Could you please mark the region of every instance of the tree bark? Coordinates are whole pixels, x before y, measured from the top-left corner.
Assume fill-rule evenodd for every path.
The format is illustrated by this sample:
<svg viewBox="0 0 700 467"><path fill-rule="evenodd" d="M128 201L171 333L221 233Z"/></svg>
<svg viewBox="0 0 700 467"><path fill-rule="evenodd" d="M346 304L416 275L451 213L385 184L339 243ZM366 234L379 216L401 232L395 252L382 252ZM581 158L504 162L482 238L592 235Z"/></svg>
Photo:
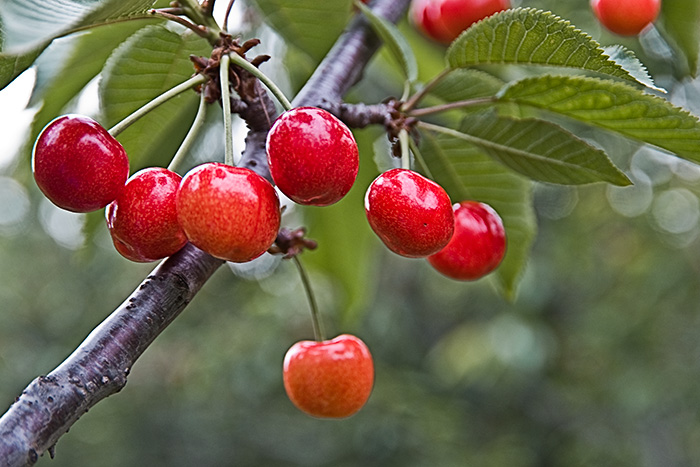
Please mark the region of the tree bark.
<svg viewBox="0 0 700 467"><path fill-rule="evenodd" d="M47 450L51 453L56 442L82 415L101 400L120 391L126 383L129 372L135 362L161 332L175 319L223 262L188 244L183 250L162 262L120 306L88 336L72 354L53 371L32 381L0 419L0 466L33 465ZM359 13L338 40L311 78L293 101L294 106L319 105L323 102L339 102L344 94L359 80L366 65L380 45L379 39L373 34L366 20ZM268 175L264 150L264 135L269 128L262 128L252 124L241 165L249 167L264 176ZM373 5L375 12L395 23L408 7L409 0L376 0Z"/></svg>

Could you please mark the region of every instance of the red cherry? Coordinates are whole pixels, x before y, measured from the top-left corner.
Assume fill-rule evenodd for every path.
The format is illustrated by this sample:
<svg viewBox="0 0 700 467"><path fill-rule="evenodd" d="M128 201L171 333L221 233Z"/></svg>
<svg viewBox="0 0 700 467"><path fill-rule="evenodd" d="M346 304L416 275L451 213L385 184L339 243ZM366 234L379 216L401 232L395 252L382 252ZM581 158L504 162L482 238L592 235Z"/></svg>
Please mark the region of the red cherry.
<svg viewBox="0 0 700 467"><path fill-rule="evenodd" d="M459 280L474 280L482 277L492 271L499 265L505 254L506 242L505 232L501 218L492 207L486 204L472 201L463 201L454 205L455 230L450 242L441 250L437 253L428 257L429 263L437 270L448 277Z"/></svg>
<svg viewBox="0 0 700 467"><path fill-rule="evenodd" d="M301 341L294 344L286 353L283 366L283 376L284 386L288 396L295 406L304 412L315 417L326 418L342 418L351 416L363 407L371 394L374 378L374 368L371 353L363 341L353 335L343 334L331 340L319 341Z"/></svg>
<svg viewBox="0 0 700 467"><path fill-rule="evenodd" d="M65 115L55 119L42 130L33 148L32 169L37 185L47 198L61 208L75 212L90 212L104 207L115 199L122 190L129 174L129 163L128 158L121 144L108 133L100 124L88 117L76 115Z"/></svg>
<svg viewBox="0 0 700 467"><path fill-rule="evenodd" d="M378 176L370 186L365 197L365 210L371 227L389 249L400 255L408 257L423 257L437 252L448 243L454 230L454 220L450 198L441 186L413 171L405 169L392 169Z"/></svg>
<svg viewBox="0 0 700 467"><path fill-rule="evenodd" d="M234 262L244 262L249 261L263 254L274 243L280 224L280 206L278 197L272 185L262 177L251 170L218 163L206 163L194 168L183 177L176 199L178 220L191 243L215 257Z"/></svg>
<svg viewBox="0 0 700 467"><path fill-rule="evenodd" d="M187 243L187 239L177 220L176 195L182 178L176 173L163 168L146 168L129 177L121 194L107 206L106 213L107 226L117 250L128 259L139 262L153 261L167 257L178 251Z"/></svg>
<svg viewBox="0 0 700 467"><path fill-rule="evenodd" d="M655 20L660 12L661 0L591 0L591 6L595 15L603 26L617 34L627 36L634 36L639 34Z"/></svg>
<svg viewBox="0 0 700 467"><path fill-rule="evenodd" d="M352 186L357 176L359 165L359 155L357 145L351 132L344 123L325 110L312 107L299 107L285 112L276 120L268 134L266 144L268 160L271 175L276 185L284 194L297 203L306 205L325 206L335 203L345 196Z"/></svg>
<svg viewBox="0 0 700 467"><path fill-rule="evenodd" d="M425 34L432 39L445 44L449 44L455 39L466 29L474 23L497 12L510 8L510 0L414 0L411 5L409 14L414 24Z"/></svg>

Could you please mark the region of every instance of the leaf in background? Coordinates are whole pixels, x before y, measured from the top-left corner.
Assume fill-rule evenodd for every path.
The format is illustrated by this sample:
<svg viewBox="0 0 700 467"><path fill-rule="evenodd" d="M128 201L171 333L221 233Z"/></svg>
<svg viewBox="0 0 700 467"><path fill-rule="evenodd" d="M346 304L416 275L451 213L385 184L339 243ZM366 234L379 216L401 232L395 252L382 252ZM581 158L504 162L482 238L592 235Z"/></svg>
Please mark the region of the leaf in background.
<svg viewBox="0 0 700 467"><path fill-rule="evenodd" d="M700 122L697 117L659 97L648 94L626 84L585 77L541 76L522 80L507 87L499 97L503 100L535 107L560 114L594 126L617 132L625 136L658 146L689 160L700 162Z"/></svg>
<svg viewBox="0 0 700 467"><path fill-rule="evenodd" d="M145 24L140 22L127 22L98 28L55 40L35 62L36 80L29 106L42 106L33 119L27 146L28 150L40 132L47 123L59 115L66 105L99 73L108 57L117 46Z"/></svg>
<svg viewBox="0 0 700 467"><path fill-rule="evenodd" d="M362 2L356 1L355 4L369 20L372 27L377 34L390 51L401 67L408 82L412 83L416 81L418 77L418 65L413 51L407 41L395 25L385 19L374 14L373 11Z"/></svg>
<svg viewBox="0 0 700 467"><path fill-rule="evenodd" d="M304 51L318 62L323 58L343 30L352 14L352 0L252 0L263 13L266 21L287 41Z"/></svg>
<svg viewBox="0 0 700 467"><path fill-rule="evenodd" d="M532 201L532 182L518 175L481 152L474 146L452 136L421 131L421 152L425 161L436 181L445 188L454 203L464 200L475 200L487 203L497 211L503 220L507 236L507 249L505 258L494 274L506 296L512 299L517 289L517 285L527 262L537 228Z"/></svg>
<svg viewBox="0 0 700 467"><path fill-rule="evenodd" d="M40 48L19 54L4 54L0 53L0 91L5 87L24 71L31 66L34 61L40 54L43 49Z"/></svg>
<svg viewBox="0 0 700 467"><path fill-rule="evenodd" d="M38 47L45 47L53 39L75 29L101 24L105 24L146 12L154 3L154 0L99 0L95 1L73 0L4 0L0 14L0 42L3 53L14 54L34 50Z"/></svg>
<svg viewBox="0 0 700 467"><path fill-rule="evenodd" d="M341 322L346 326L362 317L358 314L364 310L367 302L374 292L372 286L378 282L372 278L375 250L372 246L375 237L366 220L363 202L365 191L377 174L376 166L371 162L372 145L377 136L377 131L365 130L354 132L361 156L360 168L357 179L349 193L339 202L331 206L321 208L309 207L304 209L304 220L308 228L308 236L319 242L319 248L304 255L304 260L310 265L319 269L332 276L342 289L344 299L340 313Z"/></svg>
<svg viewBox="0 0 700 467"><path fill-rule="evenodd" d="M465 119L459 131L442 129L453 136L476 146L499 162L522 174L539 181L561 184L584 184L603 181L622 186L631 184L629 179L613 165L604 152L591 146L571 133L556 125L545 121L533 119L516 119L500 116L494 111L485 111Z"/></svg>
<svg viewBox="0 0 700 467"><path fill-rule="evenodd" d="M595 72L631 81L637 81L631 74L605 55L599 44L588 35L577 29L569 22L549 12L528 8L518 8L498 13L472 26L459 36L449 47L446 57L449 68L461 68L484 64L515 64L573 68Z"/></svg>
<svg viewBox="0 0 700 467"><path fill-rule="evenodd" d="M194 70L189 59L190 54L209 56L211 48L205 40L189 32L178 33L159 25L143 28L122 44L108 60L105 66L99 88L100 98L105 127L109 128L154 98L191 77ZM118 138L130 156L132 171L147 165L167 165L184 137L194 117L198 103L198 96L193 91L187 91L157 108L125 130ZM211 155L214 160L217 155Z"/></svg>
<svg viewBox="0 0 700 467"><path fill-rule="evenodd" d="M604 53L612 60L618 64L627 71L639 82L651 89L666 93L665 89L656 86L646 67L636 56L634 52L620 45L604 46L603 49Z"/></svg>
<svg viewBox="0 0 700 467"><path fill-rule="evenodd" d="M696 0L688 1L666 1L662 2L662 10L661 19L664 33L676 44L678 49L682 52L687 64L689 72L694 78L697 74L698 68L698 61L700 50L700 2Z"/></svg>

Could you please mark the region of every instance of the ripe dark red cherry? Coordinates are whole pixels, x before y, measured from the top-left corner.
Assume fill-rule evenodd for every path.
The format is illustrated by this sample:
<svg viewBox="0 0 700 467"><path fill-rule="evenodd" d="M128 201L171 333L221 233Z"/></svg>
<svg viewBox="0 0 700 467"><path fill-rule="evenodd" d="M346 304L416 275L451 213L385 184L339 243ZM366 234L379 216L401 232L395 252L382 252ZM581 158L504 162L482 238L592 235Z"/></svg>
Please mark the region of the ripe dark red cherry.
<svg viewBox="0 0 700 467"><path fill-rule="evenodd" d="M437 252L447 244L454 232L454 218L450 198L441 186L413 171L405 169L392 169L382 174L373 181L365 195L365 210L371 227L389 249L400 255L408 257L423 257Z"/></svg>
<svg viewBox="0 0 700 467"><path fill-rule="evenodd" d="M441 250L437 253L428 257L429 263L437 270L446 276L459 280L474 280L482 277L495 269L500 263L504 256L506 247L506 240L504 227L500 217L493 208L486 204L473 201L463 201L454 205L455 230L450 242Z"/></svg>
<svg viewBox="0 0 700 467"><path fill-rule="evenodd" d="M344 123L325 110L312 107L298 107L285 112L276 120L268 134L266 144L268 160L271 175L278 188L288 197L299 204L321 206L333 204L345 196L352 186L357 176L359 165L359 155L357 145L351 132Z"/></svg>
<svg viewBox="0 0 700 467"><path fill-rule="evenodd" d="M100 124L88 117L77 115L66 115L57 118L51 122L42 130L33 148L32 169L37 185L47 198L61 208L75 212L90 212L104 207L115 199L122 190L129 174L129 163L128 158L121 144L108 133Z"/></svg>
<svg viewBox="0 0 700 467"><path fill-rule="evenodd" d="M651 24L655 21L660 11L661 4L661 0L591 0L591 6L595 15L603 26L617 34L627 36L634 36L639 34Z"/></svg>
<svg viewBox="0 0 700 467"><path fill-rule="evenodd" d="M176 195L182 178L176 173L163 168L147 168L136 173L128 179L122 192L106 209L107 226L116 249L126 258L138 262L150 262L167 257L178 251L187 243L187 239L177 220Z"/></svg>
<svg viewBox="0 0 700 467"><path fill-rule="evenodd" d="M455 39L466 29L474 23L497 12L510 8L510 0L412 0L409 15L415 25L426 35L432 39L445 44L449 44Z"/></svg>
<svg viewBox="0 0 700 467"><path fill-rule="evenodd" d="M312 416L322 418L342 418L351 416L363 407L371 394L374 380L374 368L371 353L363 341L353 335L343 334L331 340L321 341L300 341L293 345L286 354L283 366L283 379L286 392L293 404L302 411Z"/></svg>
<svg viewBox="0 0 700 467"><path fill-rule="evenodd" d="M274 243L280 224L280 208L278 196L271 184L261 176L250 170L218 163L206 163L194 168L183 177L176 199L178 220L190 242L199 248L218 258L234 262L247 262L263 254Z"/></svg>

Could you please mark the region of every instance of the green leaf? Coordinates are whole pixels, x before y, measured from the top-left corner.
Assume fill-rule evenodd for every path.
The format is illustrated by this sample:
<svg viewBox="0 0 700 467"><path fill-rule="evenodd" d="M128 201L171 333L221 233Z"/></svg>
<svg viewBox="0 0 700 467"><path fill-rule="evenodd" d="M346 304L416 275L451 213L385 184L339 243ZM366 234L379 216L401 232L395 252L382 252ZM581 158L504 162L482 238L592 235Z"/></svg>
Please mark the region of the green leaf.
<svg viewBox="0 0 700 467"><path fill-rule="evenodd" d="M24 53L18 54L4 54L0 53L0 90L5 87L24 71L31 66L34 61L40 54L42 50L41 48Z"/></svg>
<svg viewBox="0 0 700 467"><path fill-rule="evenodd" d="M35 62L36 80L29 106L41 106L34 118L29 136L29 142L33 142L46 124L61 113L65 107L100 71L114 48L145 24L132 22L119 24L98 28L55 40Z"/></svg>
<svg viewBox="0 0 700 467"><path fill-rule="evenodd" d="M613 165L604 152L591 146L564 129L551 123L535 119L516 119L500 116L494 111L486 111L466 117L459 131L423 124L424 127L445 133L476 146L495 159L514 170L535 180L561 184L583 184L603 181L622 186L631 184L629 179Z"/></svg>
<svg viewBox="0 0 700 467"><path fill-rule="evenodd" d="M314 60L319 61L324 57L337 38L342 32L352 14L352 0L252 0L262 12L266 21L288 42L299 48L311 56Z"/></svg>
<svg viewBox="0 0 700 467"><path fill-rule="evenodd" d="M474 25L461 34L448 49L446 57L449 68L463 68L486 64L514 64L572 68L599 73L630 81L637 81L628 71L605 55L599 44L588 35L577 29L569 22L549 12L528 8L518 8L498 13Z"/></svg>
<svg viewBox="0 0 700 467"><path fill-rule="evenodd" d="M187 80L194 72L188 55L209 55L212 50L205 40L189 32L176 32L162 25L144 27L122 44L111 56L105 66L99 88L100 98L105 126L110 127L162 93ZM188 91L170 100L154 110L128 128L118 138L130 156L131 167L135 170L146 165L167 165L184 137L196 113L198 98L195 92ZM213 160L218 155L212 155Z"/></svg>
<svg viewBox="0 0 700 467"><path fill-rule="evenodd" d="M84 28L122 20L138 14L143 14L154 4L154 0L95 0L91 1L79 0L4 0L0 14L0 41L3 53L17 53L21 51L33 50L46 45L55 38L66 34L78 28Z"/></svg>
<svg viewBox="0 0 700 467"><path fill-rule="evenodd" d="M535 107L560 114L594 126L619 133L627 137L655 145L692 161L700 162L700 122L697 117L659 97L648 94L626 84L584 77L541 76L527 79L517 82L506 88L500 96L502 100Z"/></svg>
<svg viewBox="0 0 700 467"><path fill-rule="evenodd" d="M430 90L430 95L437 97L444 102L454 102L493 96L497 94L504 85L504 81L488 73L482 71L471 69L454 69Z"/></svg>
<svg viewBox="0 0 700 467"><path fill-rule="evenodd" d="M639 82L651 89L666 93L665 89L656 86L646 67L636 56L634 52L620 45L604 46L603 51L610 59L618 64L633 76Z"/></svg>
<svg viewBox="0 0 700 467"><path fill-rule="evenodd" d="M690 75L696 76L698 71L698 60L700 52L700 2L696 0L689 1L668 1L662 2L662 11L661 18L663 30L668 37L674 42L678 50L682 53L688 68Z"/></svg>
<svg viewBox="0 0 700 467"><path fill-rule="evenodd" d="M418 79L418 65L413 51L405 38L394 24L379 16L375 15L373 11L362 2L356 0L355 4L369 20L372 27L379 36L401 66L407 80L412 83Z"/></svg>
<svg viewBox="0 0 700 467"><path fill-rule="evenodd" d="M505 259L494 273L502 290L508 297L513 298L517 289L518 282L526 265L537 228L532 201L532 183L490 158L477 148L461 139L453 136L428 132L421 132L421 153L435 180L446 189L454 203L464 200L474 200L487 203L493 207L503 219L507 237L507 249Z"/></svg>

